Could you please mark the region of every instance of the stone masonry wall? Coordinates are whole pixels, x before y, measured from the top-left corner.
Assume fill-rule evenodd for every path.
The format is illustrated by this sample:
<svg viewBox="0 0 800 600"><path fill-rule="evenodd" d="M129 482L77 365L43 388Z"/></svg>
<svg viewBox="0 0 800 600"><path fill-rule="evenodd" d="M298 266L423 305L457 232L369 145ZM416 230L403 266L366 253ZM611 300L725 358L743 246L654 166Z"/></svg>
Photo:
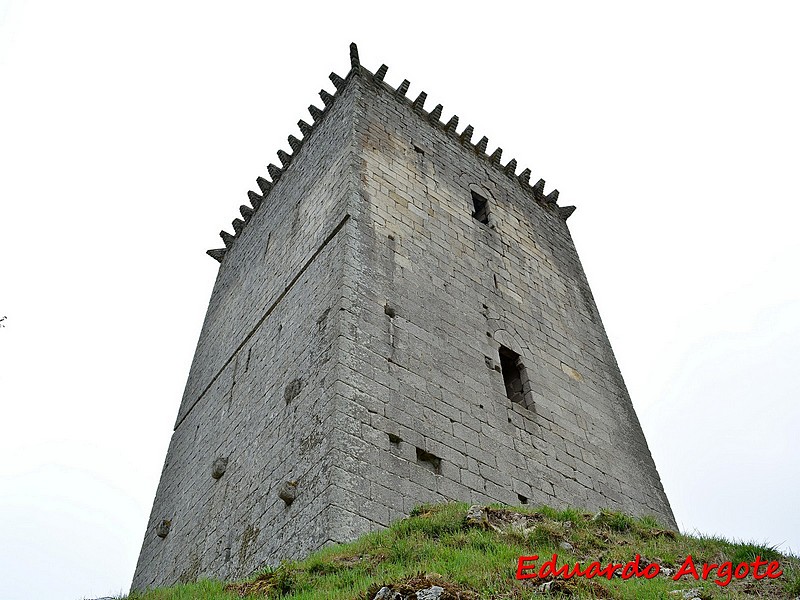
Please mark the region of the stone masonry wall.
<svg viewBox="0 0 800 600"><path fill-rule="evenodd" d="M340 352L342 367L341 400L353 421L341 439L348 442L336 478L359 516L353 535L388 524L420 503L453 500L614 508L638 515L653 514L664 524L675 528L674 518L614 357L565 222L556 209L534 201L513 178L429 121L386 85L367 77L357 80L361 88L355 129L362 194L351 211L358 232L356 249L347 256L345 279L353 297ZM497 351L501 344L520 354L527 380L527 407L507 399ZM472 190L489 200L489 225L473 219Z"/></svg>
<svg viewBox="0 0 800 600"><path fill-rule="evenodd" d="M304 555L331 539L330 524L337 520L331 500L337 341L340 319L347 215L346 208L354 191L352 148L353 94L345 92L330 109L224 257L212 295L145 536L132 587L142 589L209 576L226 578L243 577L263 565ZM277 496L280 485L287 481L297 481L297 498L289 507ZM212 478L212 466L219 457L229 460L224 474L218 479ZM164 520L170 521L169 531L162 540L157 531Z"/></svg>

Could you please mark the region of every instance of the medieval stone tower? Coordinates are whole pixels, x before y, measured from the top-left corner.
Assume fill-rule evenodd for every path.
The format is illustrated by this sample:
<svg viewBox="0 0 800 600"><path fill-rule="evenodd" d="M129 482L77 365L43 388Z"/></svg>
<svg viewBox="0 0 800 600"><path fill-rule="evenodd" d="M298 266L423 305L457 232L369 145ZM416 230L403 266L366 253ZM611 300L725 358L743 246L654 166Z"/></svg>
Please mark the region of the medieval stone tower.
<svg viewBox="0 0 800 600"><path fill-rule="evenodd" d="M502 165L500 148L487 155L487 138L472 142L472 125L458 131L458 117L440 123L441 105L424 110L426 94L407 99L408 80L395 89L384 83L385 65L373 73L362 67L354 44L348 76L330 75L336 94L321 92L324 108L309 107L314 124L298 123L305 139L288 138L292 153L278 152L283 167L268 166L271 181L259 177L260 195L251 191L231 234L221 233L226 248L208 252L221 263L174 430L133 581L134 590L203 577L240 578L267 564L302 556L330 542L345 541L399 519L420 503L453 500L487 503L571 505L591 509L610 507L636 514L652 514L672 528L675 522L565 222L574 208L557 206L557 190L544 195L544 180L530 185L530 169L518 173L515 159Z"/></svg>

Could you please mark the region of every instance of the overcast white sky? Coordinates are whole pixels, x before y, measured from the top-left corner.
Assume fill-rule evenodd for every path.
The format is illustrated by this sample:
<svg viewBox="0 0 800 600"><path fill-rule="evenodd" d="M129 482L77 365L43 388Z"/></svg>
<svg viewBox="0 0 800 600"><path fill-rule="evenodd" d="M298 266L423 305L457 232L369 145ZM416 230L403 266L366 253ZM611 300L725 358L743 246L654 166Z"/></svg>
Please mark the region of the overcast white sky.
<svg viewBox="0 0 800 600"><path fill-rule="evenodd" d="M8 316L0 333L0 578L3 598L69 600L127 591L218 264L203 252L221 246L217 231L229 228L240 204L296 126L321 87L332 90L327 73L347 74L349 41L358 41L363 64L374 70L385 61L390 85L410 78L412 98L424 88L430 105L445 104L444 120L455 112L491 144L561 191L561 203L579 206L569 223L611 340L681 530L782 544L781 549L800 551L800 476L798 378L800 303L798 220L800 215L799 6L793 2L672 2L452 3L328 3L35 1L0 0L0 316Z"/></svg>

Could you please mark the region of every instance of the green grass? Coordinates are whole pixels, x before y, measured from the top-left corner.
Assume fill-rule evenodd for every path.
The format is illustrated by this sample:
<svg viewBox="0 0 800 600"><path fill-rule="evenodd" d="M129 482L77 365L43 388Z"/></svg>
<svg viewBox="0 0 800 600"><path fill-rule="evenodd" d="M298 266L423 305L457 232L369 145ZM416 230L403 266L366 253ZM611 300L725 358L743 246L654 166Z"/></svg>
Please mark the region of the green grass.
<svg viewBox="0 0 800 600"><path fill-rule="evenodd" d="M627 562L637 554L666 568L677 568L690 553L696 562L752 562L758 554L765 560L779 560L785 574L778 579L755 582L751 576L721 588L710 577L706 582L685 578L677 582L668 577L620 579L586 578L553 581L559 591L548 597L644 599L683 598L669 593L674 590L696 589L700 598L793 598L800 593L800 559L781 555L775 547L765 544L732 542L718 537L683 535L664 530L651 516L638 519L608 510L593 514L573 509L557 510L547 507L527 509L494 506L494 527L469 526L465 521L466 503L418 507L411 516L383 531L369 534L352 543L327 548L300 562L289 562L257 574L249 583L236 583L232 588L221 582L205 581L131 595L128 600L218 600L238 598L247 593L254 598L282 598L286 600L370 600L381 586L408 583L408 590L439 584L452 593L461 592L462 598L512 600L542 597L537 591L541 580L515 580L518 556L537 554L542 562L557 552L560 565L580 562L584 566L594 559L602 564ZM513 525L517 513L529 516L522 527Z"/></svg>

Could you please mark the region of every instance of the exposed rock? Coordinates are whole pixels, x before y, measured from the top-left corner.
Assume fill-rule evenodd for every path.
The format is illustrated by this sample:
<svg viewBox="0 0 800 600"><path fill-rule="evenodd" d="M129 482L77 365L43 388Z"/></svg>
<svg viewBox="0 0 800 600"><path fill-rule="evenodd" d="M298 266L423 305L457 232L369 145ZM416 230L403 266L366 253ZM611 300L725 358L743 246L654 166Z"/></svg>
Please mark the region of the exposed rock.
<svg viewBox="0 0 800 600"><path fill-rule="evenodd" d="M490 529L499 533L505 533L509 531L526 535L534 530L537 522L543 519L542 515L534 513L530 514L521 513L505 509L497 509L486 506L473 505L469 509L465 518L467 525Z"/></svg>
<svg viewBox="0 0 800 600"><path fill-rule="evenodd" d="M538 591L542 593L549 593L553 591L553 587L555 583L555 580L551 580L544 583L538 586Z"/></svg>
<svg viewBox="0 0 800 600"><path fill-rule="evenodd" d="M702 588L692 588L685 590L674 590L669 592L669 596L674 596L682 598L684 600L702 600Z"/></svg>
<svg viewBox="0 0 800 600"><path fill-rule="evenodd" d="M488 526L488 518L484 509L484 508L478 505L473 505L469 507L466 516L466 521L468 525L483 527Z"/></svg>
<svg viewBox="0 0 800 600"><path fill-rule="evenodd" d="M435 585L428 588L419 590L405 594L394 590L386 586L382 587L374 596L373 600L440 600L445 588Z"/></svg>
<svg viewBox="0 0 800 600"><path fill-rule="evenodd" d="M414 576L406 580L387 584L380 587L369 590L366 597L370 600L479 600L480 596L473 591L447 580L437 573L427 573Z"/></svg>
<svg viewBox="0 0 800 600"><path fill-rule="evenodd" d="M384 586L377 592L373 600L399 600L403 597L397 592L392 591L389 587Z"/></svg>
<svg viewBox="0 0 800 600"><path fill-rule="evenodd" d="M441 596L444 591L444 588L435 585L427 589L418 590L416 593L417 600L439 600Z"/></svg>

